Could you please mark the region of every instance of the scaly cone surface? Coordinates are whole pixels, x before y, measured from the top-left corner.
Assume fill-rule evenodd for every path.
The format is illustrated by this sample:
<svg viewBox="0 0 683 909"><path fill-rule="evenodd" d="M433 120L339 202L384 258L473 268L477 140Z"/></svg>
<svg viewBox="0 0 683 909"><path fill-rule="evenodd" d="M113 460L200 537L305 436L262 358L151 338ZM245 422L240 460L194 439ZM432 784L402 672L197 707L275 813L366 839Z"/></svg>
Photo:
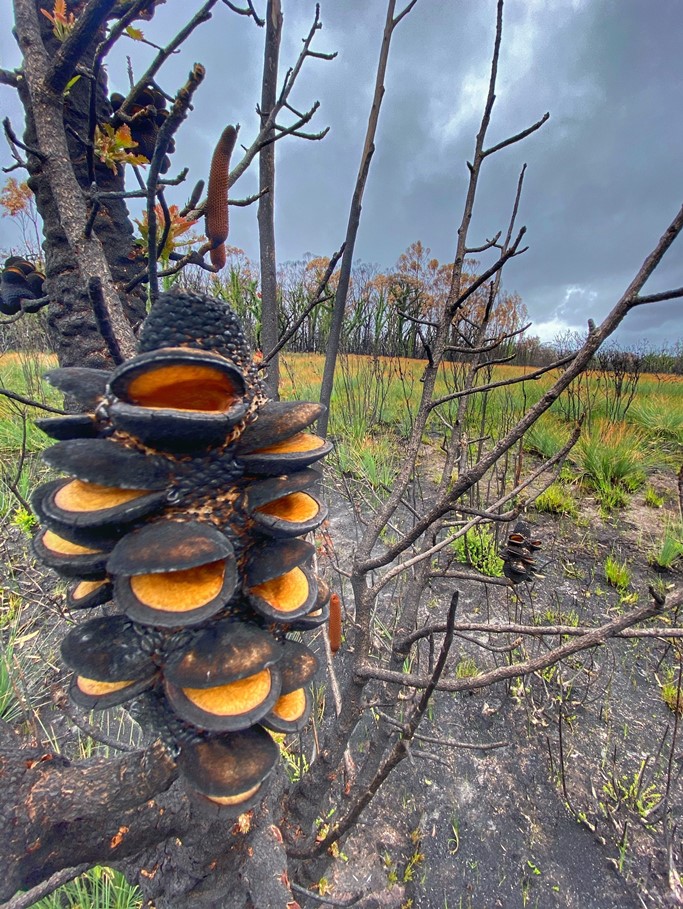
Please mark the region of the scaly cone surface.
<svg viewBox="0 0 683 909"><path fill-rule="evenodd" d="M73 701L89 709L103 709L140 697L147 699L144 714L174 753L190 793L214 812L238 814L257 803L279 754L269 731L294 732L304 727L311 707L307 686L317 670L317 659L305 645L288 639L288 632L309 630L326 620L329 590L310 568L314 547L300 538L325 520L326 508L310 491L320 474L310 466L329 452L331 445L306 430L322 411L318 404L267 401L238 319L225 302L195 293L168 293L160 296L141 330L138 355L110 372L73 368L51 370L47 380L82 404L84 413L39 420L38 425L58 442L45 452L45 460L66 476L38 487L32 502L43 527L35 540L35 551L46 564L71 580L67 602L73 610L91 610L108 603L107 614L82 621L63 639L61 656L74 673L70 690Z"/></svg>

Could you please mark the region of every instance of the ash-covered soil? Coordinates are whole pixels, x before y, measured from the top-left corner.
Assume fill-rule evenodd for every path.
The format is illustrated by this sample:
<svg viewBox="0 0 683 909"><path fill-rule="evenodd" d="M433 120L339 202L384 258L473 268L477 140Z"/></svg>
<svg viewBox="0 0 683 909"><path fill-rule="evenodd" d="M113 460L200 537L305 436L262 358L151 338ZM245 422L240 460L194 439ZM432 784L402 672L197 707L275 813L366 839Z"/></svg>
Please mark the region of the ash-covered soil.
<svg viewBox="0 0 683 909"><path fill-rule="evenodd" d="M628 909L683 906L683 888L677 875L683 866L680 820L683 804L681 728L662 696L661 685L677 678L680 649L674 641L658 639L619 639L526 678L475 691L437 694L408 757L394 771L322 880L305 882L340 902L363 894L356 905L362 909L513 909L565 907L580 909ZM595 500L583 499L579 521L530 511L525 517L543 543L537 579L511 590L460 582L459 621L598 625L647 600L650 584L682 586L682 568L660 575L647 564L647 552L660 532L667 511L645 507L642 492L624 509L602 517ZM488 638L499 652L487 651L459 637L454 641L445 678L503 665L511 656L500 648L516 643L513 634ZM329 530L341 563L350 555L357 531L347 510L334 508ZM444 615L453 587L442 584L423 607L423 622L432 623ZM628 565L630 584L619 592L605 578L604 563L609 554ZM512 649L516 660L559 644L556 637L522 642ZM669 493L669 513L675 512L675 487L671 478L655 477L655 485ZM336 659L338 675L344 676L350 655L342 650ZM650 625L682 624L675 615L649 621Z"/></svg>

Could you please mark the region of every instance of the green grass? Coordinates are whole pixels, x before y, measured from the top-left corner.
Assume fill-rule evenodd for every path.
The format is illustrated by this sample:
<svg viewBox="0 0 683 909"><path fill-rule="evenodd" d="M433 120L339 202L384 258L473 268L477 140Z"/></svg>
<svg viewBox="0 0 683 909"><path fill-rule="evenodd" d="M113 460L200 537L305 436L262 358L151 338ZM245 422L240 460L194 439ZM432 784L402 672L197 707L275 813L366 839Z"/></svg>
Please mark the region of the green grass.
<svg viewBox="0 0 683 909"><path fill-rule="evenodd" d="M504 564L498 553L494 533L485 525L477 525L469 530L463 535L455 539L451 545L459 562L470 565L486 576L493 577L502 577Z"/></svg>
<svg viewBox="0 0 683 909"><path fill-rule="evenodd" d="M524 438L524 445L526 449L548 459L556 455L568 441L569 431L567 425L552 414L546 413L529 429Z"/></svg>
<svg viewBox="0 0 683 909"><path fill-rule="evenodd" d="M29 500L32 492L39 483L47 470L36 456L51 443L47 436L34 425L34 418L46 415L44 411L14 401L0 395L0 516L11 515L22 505L10 488L13 483L25 501ZM43 374L54 363L54 359L41 354L31 355L20 353L0 356L0 386L42 403L57 407L62 407L62 396L41 379ZM20 454L23 448L26 454L25 462L20 466Z"/></svg>
<svg viewBox="0 0 683 909"><path fill-rule="evenodd" d="M629 420L647 432L649 436L654 436L666 443L672 443L680 449L683 444L683 401L677 401L673 395L658 394L636 399L629 412Z"/></svg>
<svg viewBox="0 0 683 909"><path fill-rule="evenodd" d="M679 522L666 522L661 539L653 545L648 554L648 561L650 565L661 570L670 570L679 559L683 558L683 525Z"/></svg>
<svg viewBox="0 0 683 909"><path fill-rule="evenodd" d="M542 512L559 515L565 515L574 518L578 517L578 507L575 499L570 489L560 482L556 482L552 484L535 499L534 506L538 512Z"/></svg>
<svg viewBox="0 0 683 909"><path fill-rule="evenodd" d="M657 492L652 486L648 486L645 490L644 495L644 504L649 507L654 509L658 509L663 507L665 501L665 497Z"/></svg>
<svg viewBox="0 0 683 909"><path fill-rule="evenodd" d="M398 469L400 461L399 447L391 436L379 436L369 435L363 438L344 438L337 442L332 460L336 460L339 471L343 474L365 480L376 492L389 490Z"/></svg>
<svg viewBox="0 0 683 909"><path fill-rule="evenodd" d="M683 691L680 690L678 682L679 674L678 669L671 667L666 672L663 681L659 681L660 693L662 698L669 709L683 716Z"/></svg>
<svg viewBox="0 0 683 909"><path fill-rule="evenodd" d="M479 669L476 663L472 658L464 657L456 664L455 675L456 679L462 679L473 678L479 674Z"/></svg>
<svg viewBox="0 0 683 909"><path fill-rule="evenodd" d="M141 909L143 901L139 888L130 884L119 872L105 867L97 866L60 888L49 896L35 903L32 909Z"/></svg>
<svg viewBox="0 0 683 909"><path fill-rule="evenodd" d="M6 723L13 725L19 721L23 714L22 706L13 681L14 674L13 670L14 650L12 641L3 648L0 658L0 719Z"/></svg>
<svg viewBox="0 0 683 909"><path fill-rule="evenodd" d="M624 423L613 423L597 421L583 434L570 456L576 465L581 477L588 487L595 491L602 506L608 510L615 507L623 507L628 501L627 493L632 493L643 486L649 473L663 466L664 460L662 454L642 430Z"/></svg>
<svg viewBox="0 0 683 909"><path fill-rule="evenodd" d="M620 561L612 555L609 555L605 562L604 569L605 577L608 583L620 592L625 591L631 583L631 575L626 561Z"/></svg>

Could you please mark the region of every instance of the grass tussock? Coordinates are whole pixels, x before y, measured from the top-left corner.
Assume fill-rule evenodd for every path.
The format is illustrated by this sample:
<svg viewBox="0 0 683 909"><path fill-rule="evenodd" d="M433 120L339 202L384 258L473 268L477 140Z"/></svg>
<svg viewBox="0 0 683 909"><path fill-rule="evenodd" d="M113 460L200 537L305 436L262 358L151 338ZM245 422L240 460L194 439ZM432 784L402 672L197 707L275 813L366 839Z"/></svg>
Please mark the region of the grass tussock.
<svg viewBox="0 0 683 909"><path fill-rule="evenodd" d="M598 420L582 435L571 456L584 483L595 491L602 505L607 508L621 507L627 503L629 493L633 493L645 484L648 474L664 465L664 460L661 453L643 431L626 423L612 423Z"/></svg>
<svg viewBox="0 0 683 909"><path fill-rule="evenodd" d="M120 873L109 868L97 866L60 888L49 896L34 904L33 909L136 909L142 906L143 901L139 888L129 883Z"/></svg>
<svg viewBox="0 0 683 909"><path fill-rule="evenodd" d="M654 542L648 553L648 562L654 568L661 571L671 570L683 557L683 522L669 522L665 523L661 537Z"/></svg>
<svg viewBox="0 0 683 909"><path fill-rule="evenodd" d="M564 515L573 518L578 517L578 506L575 498L570 488L564 484L559 482L554 482L535 499L534 506L537 511L557 515Z"/></svg>

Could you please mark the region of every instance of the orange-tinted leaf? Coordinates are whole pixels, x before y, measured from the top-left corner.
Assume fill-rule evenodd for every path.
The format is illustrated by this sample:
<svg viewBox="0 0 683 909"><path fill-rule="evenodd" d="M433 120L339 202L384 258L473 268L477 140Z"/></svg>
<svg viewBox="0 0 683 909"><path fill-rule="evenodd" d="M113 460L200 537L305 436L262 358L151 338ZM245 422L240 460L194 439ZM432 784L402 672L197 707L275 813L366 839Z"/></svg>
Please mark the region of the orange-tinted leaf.
<svg viewBox="0 0 683 909"><path fill-rule="evenodd" d="M26 182L20 182L11 176L6 182L0 193L0 206L3 210L3 216L8 216L15 217L20 214L28 212L33 195Z"/></svg>

